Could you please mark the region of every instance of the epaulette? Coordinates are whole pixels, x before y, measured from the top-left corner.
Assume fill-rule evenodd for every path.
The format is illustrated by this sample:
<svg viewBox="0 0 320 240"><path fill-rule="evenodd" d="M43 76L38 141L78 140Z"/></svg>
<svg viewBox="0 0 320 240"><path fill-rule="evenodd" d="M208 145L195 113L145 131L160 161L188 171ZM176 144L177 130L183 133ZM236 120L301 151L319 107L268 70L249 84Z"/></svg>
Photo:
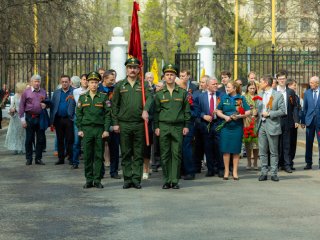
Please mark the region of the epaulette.
<svg viewBox="0 0 320 240"><path fill-rule="evenodd" d="M102 94L107 95L107 93L103 92L99 92Z"/></svg>

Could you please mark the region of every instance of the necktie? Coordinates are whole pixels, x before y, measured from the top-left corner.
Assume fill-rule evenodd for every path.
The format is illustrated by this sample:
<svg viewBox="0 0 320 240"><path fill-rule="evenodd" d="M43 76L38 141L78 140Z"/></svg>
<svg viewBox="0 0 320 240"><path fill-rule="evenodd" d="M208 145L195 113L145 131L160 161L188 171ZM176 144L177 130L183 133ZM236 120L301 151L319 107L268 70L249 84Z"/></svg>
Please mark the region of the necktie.
<svg viewBox="0 0 320 240"><path fill-rule="evenodd" d="M314 90L314 93L313 98L315 106L317 105L317 90Z"/></svg>
<svg viewBox="0 0 320 240"><path fill-rule="evenodd" d="M209 94L211 95L210 102L210 114L211 116L214 111L214 102L213 93Z"/></svg>

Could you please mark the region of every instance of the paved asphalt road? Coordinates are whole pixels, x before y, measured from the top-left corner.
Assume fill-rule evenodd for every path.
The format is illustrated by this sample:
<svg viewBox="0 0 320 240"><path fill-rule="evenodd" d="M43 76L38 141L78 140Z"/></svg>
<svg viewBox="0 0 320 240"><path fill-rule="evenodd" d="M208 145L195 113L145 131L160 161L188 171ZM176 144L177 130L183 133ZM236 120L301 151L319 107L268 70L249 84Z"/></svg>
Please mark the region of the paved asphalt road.
<svg viewBox="0 0 320 240"><path fill-rule="evenodd" d="M105 188L84 190L82 186L84 182L83 165L77 170L71 170L69 165L54 166L55 159L52 154L53 134L48 131L48 150L44 155L45 166L26 166L24 156L15 156L3 148L5 132L1 131L0 139L0 240L37 239L69 239L93 239L97 240L138 239L181 239L185 240L208 239L314 239L320 239L320 190L320 171L317 164L312 171L304 171L303 147L298 147L296 162L297 171L291 174L279 172L280 182L276 183L271 181L257 182L258 172L245 170L245 159L240 160L240 181L223 181L217 177L205 178L203 173L198 175L194 181L181 181L181 190L162 190L161 172L152 174L150 179L143 182L143 189L139 190L134 189L122 190L122 180L110 179L108 175L103 181Z"/></svg>

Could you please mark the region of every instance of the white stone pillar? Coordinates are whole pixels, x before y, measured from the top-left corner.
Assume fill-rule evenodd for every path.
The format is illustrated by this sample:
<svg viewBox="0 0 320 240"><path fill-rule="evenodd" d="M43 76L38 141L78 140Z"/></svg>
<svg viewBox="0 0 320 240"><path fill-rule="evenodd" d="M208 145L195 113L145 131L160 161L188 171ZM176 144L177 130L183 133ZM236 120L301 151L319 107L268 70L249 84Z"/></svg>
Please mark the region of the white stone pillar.
<svg viewBox="0 0 320 240"><path fill-rule="evenodd" d="M208 27L204 27L200 30L200 34L199 41L194 45L196 45L198 49L198 53L200 54L200 68L198 71L199 75L198 78L200 77L201 71L204 67L206 75L208 75L212 77L215 76L215 66L213 61L214 47L216 46L216 42L213 41L211 35L211 31Z"/></svg>
<svg viewBox="0 0 320 240"><path fill-rule="evenodd" d="M117 74L117 76L116 81L123 80L126 76L126 69L124 64L127 58L127 55L128 43L125 39L123 29L120 27L115 27L113 30L113 35L111 41L107 42L110 47L110 69L112 69L116 70Z"/></svg>

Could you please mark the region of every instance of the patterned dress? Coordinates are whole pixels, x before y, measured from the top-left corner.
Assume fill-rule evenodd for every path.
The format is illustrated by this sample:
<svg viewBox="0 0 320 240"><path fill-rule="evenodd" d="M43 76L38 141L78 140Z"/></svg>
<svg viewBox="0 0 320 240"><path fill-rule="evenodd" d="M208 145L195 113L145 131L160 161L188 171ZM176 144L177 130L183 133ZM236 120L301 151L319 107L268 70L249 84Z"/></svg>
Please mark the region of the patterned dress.
<svg viewBox="0 0 320 240"><path fill-rule="evenodd" d="M4 146L9 150L11 150L21 152L25 152L25 143L26 131L22 126L18 113L20 102L21 95L15 94L11 99L10 109L14 107L15 111L13 115L10 115L10 120L8 128Z"/></svg>
<svg viewBox="0 0 320 240"><path fill-rule="evenodd" d="M253 115L256 110L257 112L257 108L256 101L252 100L253 97L249 94L246 94L244 95L247 102L250 107L251 111L251 113L248 117L244 119L244 127L245 127L249 126L252 120L253 119L254 119L255 125L255 130L256 128L256 119ZM249 143L245 143L248 148L251 149L258 149L258 142L251 142Z"/></svg>

